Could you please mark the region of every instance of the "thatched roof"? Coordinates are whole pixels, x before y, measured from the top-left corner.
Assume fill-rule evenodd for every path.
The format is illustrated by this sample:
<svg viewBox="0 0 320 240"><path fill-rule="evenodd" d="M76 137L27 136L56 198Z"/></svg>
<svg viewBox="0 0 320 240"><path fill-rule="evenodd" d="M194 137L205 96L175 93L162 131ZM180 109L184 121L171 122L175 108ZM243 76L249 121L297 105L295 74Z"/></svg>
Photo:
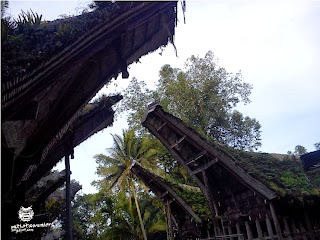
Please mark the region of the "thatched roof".
<svg viewBox="0 0 320 240"><path fill-rule="evenodd" d="M48 196L54 192L58 188L66 181L66 173L64 169L63 171L59 172L58 171L50 173L49 175L44 177L41 179L29 189L26 193L26 199L29 204L38 207L45 201Z"/></svg>
<svg viewBox="0 0 320 240"><path fill-rule="evenodd" d="M55 139L53 141L45 151L39 164L35 164L31 165L25 173L22 179L19 184L25 182L25 185L31 186L45 174L61 159L65 156L66 152L66 147L73 149L92 135L109 126L113 123L114 112L111 107L115 103L122 99L122 96L116 95L111 97L107 97L103 96L102 98L93 103L89 104L80 112L78 117L70 127L67 133L63 135L59 141Z"/></svg>
<svg viewBox="0 0 320 240"><path fill-rule="evenodd" d="M241 166L248 173L257 179L258 179L271 189L275 191L279 196L283 196L288 195L293 197L312 196L320 196L320 178L319 171L315 170L308 173L304 172L303 166L300 160L299 156L283 154L246 152L225 147L225 149L235 162Z"/></svg>
<svg viewBox="0 0 320 240"><path fill-rule="evenodd" d="M120 2L115 4L107 3L107 7L91 13L69 19L50 22L43 25L14 30L2 47L7 51L2 51L2 94L1 98L2 112L2 149L2 199L6 206L6 215L13 215L17 207L25 201L25 192L50 170L63 156L71 154L73 148L96 132L111 124L113 120L113 114L112 105L120 100L122 96L115 96L109 97L102 101L98 110L83 112L90 100L102 87L121 72L124 77L128 77L127 66L144 55L155 50L173 40L174 30L176 22L176 2Z"/></svg>
<svg viewBox="0 0 320 240"><path fill-rule="evenodd" d="M210 140L198 133L179 119L166 112L158 105L150 106L143 122L144 127L145 126L163 142L166 143L162 136L158 133L163 124L157 129L154 127L158 117L163 122L167 122L166 125L177 129L181 137L181 141L190 141L199 146L206 149L206 155L210 152L213 156L209 157L217 160L205 169L209 169L217 163L222 165L231 176L234 176L250 188L264 197L271 200L277 196L281 197L287 195L294 197L313 196L320 196L320 174L314 170L308 173L305 173L301 162L297 156L292 155L249 152L237 150ZM197 174L202 165L192 167L192 161L186 164L192 168L193 174ZM226 179L221 179L222 186ZM170 148L174 149L173 145L168 147Z"/></svg>
<svg viewBox="0 0 320 240"><path fill-rule="evenodd" d="M45 61L39 55L39 61L43 64L27 68L16 78L7 77L2 79L2 133L6 154L11 160L15 155L15 173L12 180L13 187L29 178L30 166L40 164L46 159L51 149L65 136L88 102L101 87L120 72L126 73L128 65L137 60L142 56L166 44L173 38L176 15L176 2L126 2L113 5L94 17L99 22L93 21L87 26L78 25L96 13L89 13L84 16L48 24L48 29L44 26L29 32L25 35L40 37L35 43L40 43L52 35L57 35L54 26L58 26L75 21L79 34L75 34L72 42L64 41L58 50L43 55L49 60ZM11 169L9 162L4 168ZM37 35L38 31L47 33ZM97 23L93 28L92 23Z"/></svg>
<svg viewBox="0 0 320 240"><path fill-rule="evenodd" d="M319 168L320 166L320 150L319 150L317 151L316 151L305 154L302 155L301 158L305 171L309 171L311 169Z"/></svg>

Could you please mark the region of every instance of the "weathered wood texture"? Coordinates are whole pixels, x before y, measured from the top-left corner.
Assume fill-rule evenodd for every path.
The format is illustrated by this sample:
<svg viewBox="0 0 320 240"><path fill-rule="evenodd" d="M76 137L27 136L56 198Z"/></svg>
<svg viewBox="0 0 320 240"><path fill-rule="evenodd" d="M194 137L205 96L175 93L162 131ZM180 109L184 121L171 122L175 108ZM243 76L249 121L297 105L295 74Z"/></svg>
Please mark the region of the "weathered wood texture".
<svg viewBox="0 0 320 240"><path fill-rule="evenodd" d="M102 87L122 71L124 77L128 77L127 66L149 52L153 51L173 40L174 30L176 22L176 10L177 2L142 2L132 3L128 2L125 9L119 14L112 15L113 19L107 19L97 27L86 33L69 46L33 71L27 73L19 79L7 80L2 92L1 100L2 114L1 130L2 140L1 152L2 162L1 174L2 186L2 202L8 216L16 216L16 207L24 204L26 191L61 159L61 154L64 150L63 145L68 145L69 149L75 146L97 131L112 123L113 113L111 107L117 100L93 116L91 120L83 119L84 124L76 126L77 120L81 119L82 111L86 105ZM3 231L11 231L7 229Z"/></svg>
<svg viewBox="0 0 320 240"><path fill-rule="evenodd" d="M230 211L238 212L239 215L246 215L249 207L256 206L259 201L263 206L263 199L271 200L277 195L260 182L249 175L224 154L216 149L196 133L189 128L179 120L171 115L164 112L160 106L156 106L155 108L150 110L146 118L142 124L146 127L168 148L171 153L188 172L194 179L205 195L208 200L213 216L218 215L225 212L229 205L231 207ZM251 199L252 204L247 204L248 198ZM241 199L245 202L241 205Z"/></svg>
<svg viewBox="0 0 320 240"><path fill-rule="evenodd" d="M214 226L215 238L222 239L238 238L257 239L319 239L320 235L316 227L320 217L313 214L312 218L306 213L300 210L293 216L288 216L288 213L294 211L295 207L291 205L262 183L247 173L244 169L237 165L229 155L222 151L218 144L209 142L185 124L179 119L167 113L158 104L152 104L148 109L142 123L152 133L166 146L173 156L188 172L193 178L207 198L212 214L212 218ZM309 214L315 211L320 211L318 198L314 198L315 203L308 211ZM295 221L299 221L299 225L295 225ZM289 222L293 223L291 228Z"/></svg>
<svg viewBox="0 0 320 240"><path fill-rule="evenodd" d="M6 148L5 152L7 161L6 167L11 167L10 173L3 178L6 186L11 187L13 191L28 173L29 166L41 163L48 153L48 149L52 148L67 133L87 103L102 86L108 82L120 72L125 72L127 66L149 52L167 44L169 40L173 38L176 15L176 2L143 2L145 3L129 4L126 11L103 24L85 35L58 55L42 65L31 73L28 73L18 81L14 80L2 94L2 135L4 140L1 148ZM16 115L22 111L27 113L33 111L33 118L21 119L25 114Z"/></svg>

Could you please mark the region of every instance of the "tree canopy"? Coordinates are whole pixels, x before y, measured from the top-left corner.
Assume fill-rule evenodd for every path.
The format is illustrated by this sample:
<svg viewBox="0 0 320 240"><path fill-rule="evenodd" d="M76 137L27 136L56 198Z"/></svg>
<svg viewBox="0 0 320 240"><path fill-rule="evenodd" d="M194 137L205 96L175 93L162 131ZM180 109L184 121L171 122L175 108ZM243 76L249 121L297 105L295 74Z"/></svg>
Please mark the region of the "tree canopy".
<svg viewBox="0 0 320 240"><path fill-rule="evenodd" d="M235 110L236 105L241 102L247 104L250 102L249 97L252 87L251 85L242 81L242 77L240 72L235 74L227 72L224 68L220 67L214 57L215 56L210 50L203 58L192 56L186 60L184 69L174 68L168 64L163 66L159 73L159 81L154 90L147 88L145 82L140 82L135 78L132 79L128 88L124 93L124 98L119 108L120 112L130 111L128 122L131 127L139 125L147 105L156 100L160 100L160 103L164 110L173 114L189 125L197 130L200 134L208 136L221 143L226 144L235 148L251 150L256 149L261 146L260 137L260 132L261 125L256 119L248 117L244 117L241 112Z"/></svg>
<svg viewBox="0 0 320 240"><path fill-rule="evenodd" d="M297 145L295 148L294 154L295 153L297 155L301 155L307 153L307 149L303 146L301 145Z"/></svg>
<svg viewBox="0 0 320 240"><path fill-rule="evenodd" d="M124 131L122 136L117 135L113 135L114 147L109 149L111 156L106 156L102 154L96 156L96 160L99 166L97 172L99 175L105 177L99 183L102 188L104 187L108 190L118 185L122 191L128 188L129 196L133 195L135 202L141 228L140 228L143 235L143 239L147 240L147 235L145 229L143 220L141 214L136 192L133 173L132 173L131 169L136 160L137 161L147 165L155 164L157 151L154 147L154 142L152 139L135 137L135 129L132 130ZM132 212L131 200L129 202L129 212Z"/></svg>

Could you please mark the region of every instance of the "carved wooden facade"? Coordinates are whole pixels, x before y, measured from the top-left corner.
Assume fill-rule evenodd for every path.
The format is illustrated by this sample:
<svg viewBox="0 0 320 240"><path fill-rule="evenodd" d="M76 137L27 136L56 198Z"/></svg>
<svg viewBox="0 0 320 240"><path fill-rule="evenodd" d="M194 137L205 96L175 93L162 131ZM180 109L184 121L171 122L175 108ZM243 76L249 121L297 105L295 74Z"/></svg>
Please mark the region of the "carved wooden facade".
<svg viewBox="0 0 320 240"><path fill-rule="evenodd" d="M219 148L218 144L210 143L181 121L172 115L165 112L160 105L149 105L148 111L142 123L152 133L166 146L173 156L188 172L193 178L203 192L209 204L214 224L214 234L215 238L248 239L320 239L320 233L319 225L320 217L319 199L313 200L318 202L309 208L291 206L286 199L282 199L279 195L257 179L248 174L244 169L235 163L231 157Z"/></svg>

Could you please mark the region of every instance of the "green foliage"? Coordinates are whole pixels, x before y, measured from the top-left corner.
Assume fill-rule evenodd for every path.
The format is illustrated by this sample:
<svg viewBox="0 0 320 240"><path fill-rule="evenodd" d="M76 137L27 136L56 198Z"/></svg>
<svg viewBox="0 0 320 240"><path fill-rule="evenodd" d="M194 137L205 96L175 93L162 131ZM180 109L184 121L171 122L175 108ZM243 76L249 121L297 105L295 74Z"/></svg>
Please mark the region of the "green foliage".
<svg viewBox="0 0 320 240"><path fill-rule="evenodd" d="M294 153L298 155L301 155L307 153L307 149L304 147L300 145L297 145L295 148L295 149Z"/></svg>
<svg viewBox="0 0 320 240"><path fill-rule="evenodd" d="M302 162L295 155L275 156L271 154L263 153L256 153L237 150L230 148L220 147L226 154L233 158L233 160L249 173L251 175L265 184L282 196L287 195L297 198L302 196L311 195L319 195L320 185L320 175L313 172L305 173L303 169Z"/></svg>
<svg viewBox="0 0 320 240"><path fill-rule="evenodd" d="M72 209L73 221L73 234L74 238L83 239L88 239L93 240L98 239L101 235L100 229L102 229L108 226L107 221L109 217L110 213L110 208L113 201L113 197L107 197L102 193L100 192L96 194L89 194L81 196L78 196L74 202Z"/></svg>
<svg viewBox="0 0 320 240"><path fill-rule="evenodd" d="M212 215L209 208L208 203L205 197L201 191L193 191L186 188L182 188L182 187L178 185L174 185L173 188L178 194L192 209L201 219L207 220L212 219Z"/></svg>
<svg viewBox="0 0 320 240"><path fill-rule="evenodd" d="M269 182L269 187L276 192L283 196L284 194L285 196L285 191L281 188L275 183L273 182Z"/></svg>
<svg viewBox="0 0 320 240"><path fill-rule="evenodd" d="M320 150L320 142L316 143L315 142L314 146L316 150Z"/></svg>
<svg viewBox="0 0 320 240"><path fill-rule="evenodd" d="M26 29L29 30L32 28L36 28L40 26L42 19L42 15L37 14L39 13L34 13L30 8L30 13L29 11L25 12L22 10L18 17L15 21L18 28L21 33L25 31Z"/></svg>
<svg viewBox="0 0 320 240"><path fill-rule="evenodd" d="M98 28L103 24L119 14L126 9L118 7L123 3L116 3L107 8L99 8L95 11L84 13L79 16L66 19L61 19L50 22L43 22L41 14L35 13L31 10L26 12L22 11L16 20L8 18L2 19L2 67L1 72L2 81L5 82L23 76L25 73L33 70L50 59L72 43L76 42L79 38L87 36L88 32ZM10 41L19 35L21 35L22 41L18 43L17 41Z"/></svg>
<svg viewBox="0 0 320 240"><path fill-rule="evenodd" d="M142 233L139 222L137 214L132 214L134 211L131 212L129 203L128 199L124 199L118 207L118 210L120 210L114 219L109 230L105 234L106 239L143 239ZM140 199L140 207L143 217L144 225L148 236L157 232L166 231L166 225L164 219L164 214L162 209L157 207L152 202L156 199L150 198Z"/></svg>
<svg viewBox="0 0 320 240"><path fill-rule="evenodd" d="M9 36L11 36L15 27L15 25L11 18L1 18L1 39L2 43L5 43L7 41Z"/></svg>
<svg viewBox="0 0 320 240"><path fill-rule="evenodd" d="M289 171L284 171L282 174L281 180L286 189L290 189L293 193L294 190L295 192L297 191L301 192L302 195L307 194L313 194L313 193L315 189L313 189L311 184L307 179L306 174L305 176L304 172L296 171L295 174L293 172Z"/></svg>
<svg viewBox="0 0 320 240"><path fill-rule="evenodd" d="M108 183L108 188L110 189L117 185L123 190L128 186L128 179L132 178L132 174L130 170L132 165L136 160L144 165L151 167L156 165L156 161L157 151L155 147L155 143L152 139L136 137L135 134L135 129L127 131L123 130L123 136L117 135L118 134L113 135L114 145L113 147L108 149L110 156L108 156L101 154L95 156L98 166L97 170L97 174L105 178L100 181L100 186L104 186Z"/></svg>
<svg viewBox="0 0 320 240"><path fill-rule="evenodd" d="M51 212L53 208L54 209L57 208L59 203L55 199L51 198L49 199L48 200L45 206L46 210L46 211Z"/></svg>
<svg viewBox="0 0 320 240"><path fill-rule="evenodd" d="M58 28L57 32L55 32L56 35L62 38L64 38L69 37L72 33L72 28L73 30L71 23L66 23L64 24L60 23L58 27Z"/></svg>
<svg viewBox="0 0 320 240"><path fill-rule="evenodd" d="M129 117L128 121L131 127L139 125L147 105L155 100L160 99L160 105L167 111L178 117L183 121L197 130L200 134L210 136L215 140L239 149L256 149L261 145L260 140L260 124L256 119L243 116L240 112L233 110L240 102L246 104L250 102L249 97L252 88L249 84L242 82L242 78L240 73L233 74L228 72L223 68L218 66L215 61L213 53L209 51L204 58L192 56L186 61L184 70L173 68L169 65L164 65L159 72L159 81L155 90L149 90L144 82L139 82L133 77L128 88L123 94L124 98L119 109L120 112L129 111Z"/></svg>
<svg viewBox="0 0 320 240"><path fill-rule="evenodd" d="M140 210L138 200L136 194L136 190L133 173L131 171L132 166L136 161L148 166L155 165L156 161L157 151L154 147L154 142L152 139L136 137L135 134L135 129L127 131L123 130L123 136L113 135L114 147L109 149L111 157L100 154L95 157L98 164L98 168L97 173L105 178L99 183L101 187L106 186L107 191L108 190L118 186L123 193L126 189L130 197L133 196L135 201L136 209L138 214L142 232L145 240L146 239L146 235ZM130 212L132 207L130 202Z"/></svg>
<svg viewBox="0 0 320 240"><path fill-rule="evenodd" d="M95 194L89 194L81 196L78 196L73 205L73 237L79 239L97 240L108 239L142 239L142 235L135 207L131 207L132 199L123 193L110 193L107 196L103 190ZM139 197L140 207L148 238L153 234L159 233L166 230L166 225L164 219L164 212L158 200L151 196L140 194Z"/></svg>

